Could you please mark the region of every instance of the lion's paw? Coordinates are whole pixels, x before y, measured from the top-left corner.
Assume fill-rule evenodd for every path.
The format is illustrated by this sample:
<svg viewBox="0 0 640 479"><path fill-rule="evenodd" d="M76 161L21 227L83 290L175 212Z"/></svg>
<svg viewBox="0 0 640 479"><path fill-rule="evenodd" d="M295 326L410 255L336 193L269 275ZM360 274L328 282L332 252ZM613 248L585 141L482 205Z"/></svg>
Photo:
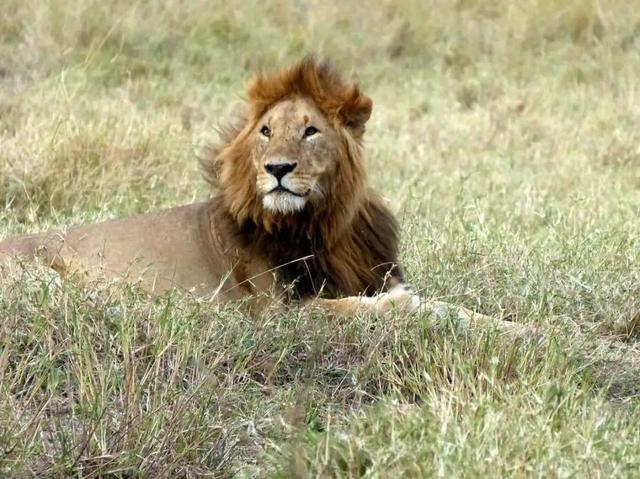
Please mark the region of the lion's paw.
<svg viewBox="0 0 640 479"><path fill-rule="evenodd" d="M413 292L409 286L404 284L400 284L389 291L381 294L375 298L375 308L377 313L381 314L385 314L391 311L398 311L408 313L418 312L423 302L421 297Z"/></svg>

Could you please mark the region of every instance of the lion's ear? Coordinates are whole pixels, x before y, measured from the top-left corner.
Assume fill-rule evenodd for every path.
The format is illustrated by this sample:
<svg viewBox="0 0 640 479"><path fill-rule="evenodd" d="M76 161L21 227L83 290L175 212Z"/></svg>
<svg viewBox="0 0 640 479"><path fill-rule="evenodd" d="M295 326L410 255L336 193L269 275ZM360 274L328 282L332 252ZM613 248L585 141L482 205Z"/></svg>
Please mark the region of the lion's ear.
<svg viewBox="0 0 640 479"><path fill-rule="evenodd" d="M364 125L369 120L372 110L372 100L365 95L359 94L356 89L355 94L344 104L340 110L341 116L346 127L350 128L356 135L364 133Z"/></svg>

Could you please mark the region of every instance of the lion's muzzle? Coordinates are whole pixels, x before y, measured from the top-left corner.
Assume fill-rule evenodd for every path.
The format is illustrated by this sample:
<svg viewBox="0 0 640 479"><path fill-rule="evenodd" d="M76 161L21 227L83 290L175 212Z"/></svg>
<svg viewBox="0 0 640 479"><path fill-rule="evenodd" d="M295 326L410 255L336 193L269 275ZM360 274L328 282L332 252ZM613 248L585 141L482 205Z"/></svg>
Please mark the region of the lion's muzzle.
<svg viewBox="0 0 640 479"><path fill-rule="evenodd" d="M268 173L272 175L280 182L283 177L287 174L293 171L296 167L298 163L292 162L294 163L271 163L265 164L265 169Z"/></svg>

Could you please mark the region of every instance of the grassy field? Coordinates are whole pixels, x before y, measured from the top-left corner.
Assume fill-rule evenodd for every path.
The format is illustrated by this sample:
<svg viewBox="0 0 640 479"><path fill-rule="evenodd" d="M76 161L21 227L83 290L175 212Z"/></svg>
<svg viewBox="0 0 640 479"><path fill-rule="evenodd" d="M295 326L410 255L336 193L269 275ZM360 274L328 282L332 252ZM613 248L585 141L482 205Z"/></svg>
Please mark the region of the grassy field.
<svg viewBox="0 0 640 479"><path fill-rule="evenodd" d="M464 331L452 324L434 324L428 316L357 317L347 323L290 312L247 317L233 303L222 309L179 292L153 300L131 287L80 289L34 267L0 286L0 477L462 477L637 477L640 473L640 347L632 319L640 307L640 3L635 0L494 0L349 2L302 0L239 3L194 1L1 0L0 19L0 237L138 213L205 198L210 194L198 171L196 153L243 99L245 82L259 67L284 66L311 51L329 58L360 80L375 104L366 143L371 181L397 209L403 232L402 256L409 277L422 294L529 325L532 334L513 339L483 326Z"/></svg>

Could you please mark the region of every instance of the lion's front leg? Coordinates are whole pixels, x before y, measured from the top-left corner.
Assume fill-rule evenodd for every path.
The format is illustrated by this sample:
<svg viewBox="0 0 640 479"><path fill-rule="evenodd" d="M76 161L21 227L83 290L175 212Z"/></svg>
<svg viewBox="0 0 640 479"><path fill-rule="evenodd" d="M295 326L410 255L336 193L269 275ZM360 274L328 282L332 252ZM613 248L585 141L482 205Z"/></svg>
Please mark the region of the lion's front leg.
<svg viewBox="0 0 640 479"><path fill-rule="evenodd" d="M433 318L440 321L450 319L457 322L465 327L476 324L495 327L498 330L506 332L519 333L527 332L528 330L524 325L517 323L500 319L475 312L464 307L440 301L424 301L420 307L429 312Z"/></svg>
<svg viewBox="0 0 640 479"><path fill-rule="evenodd" d="M440 301L432 301L426 300L417 295L405 284L399 284L387 292L370 297L352 296L339 299L330 299L316 298L308 301L304 306L318 308L341 317L350 317L356 314L365 312L384 315L394 311L408 313L424 312L429 314L437 321L453 320L466 327L476 324L492 326L501 331L520 332L525 328L521 325L478 313L463 307Z"/></svg>
<svg viewBox="0 0 640 479"><path fill-rule="evenodd" d="M314 298L306 302L306 307L314 307L325 310L333 314L340 316L352 316L357 313L362 312L367 312L384 315L394 310L410 313L416 312L420 309L422 301L420 297L413 292L409 287L403 284L399 284L387 292L380 293L374 296L369 297L361 296L353 296L337 299Z"/></svg>

